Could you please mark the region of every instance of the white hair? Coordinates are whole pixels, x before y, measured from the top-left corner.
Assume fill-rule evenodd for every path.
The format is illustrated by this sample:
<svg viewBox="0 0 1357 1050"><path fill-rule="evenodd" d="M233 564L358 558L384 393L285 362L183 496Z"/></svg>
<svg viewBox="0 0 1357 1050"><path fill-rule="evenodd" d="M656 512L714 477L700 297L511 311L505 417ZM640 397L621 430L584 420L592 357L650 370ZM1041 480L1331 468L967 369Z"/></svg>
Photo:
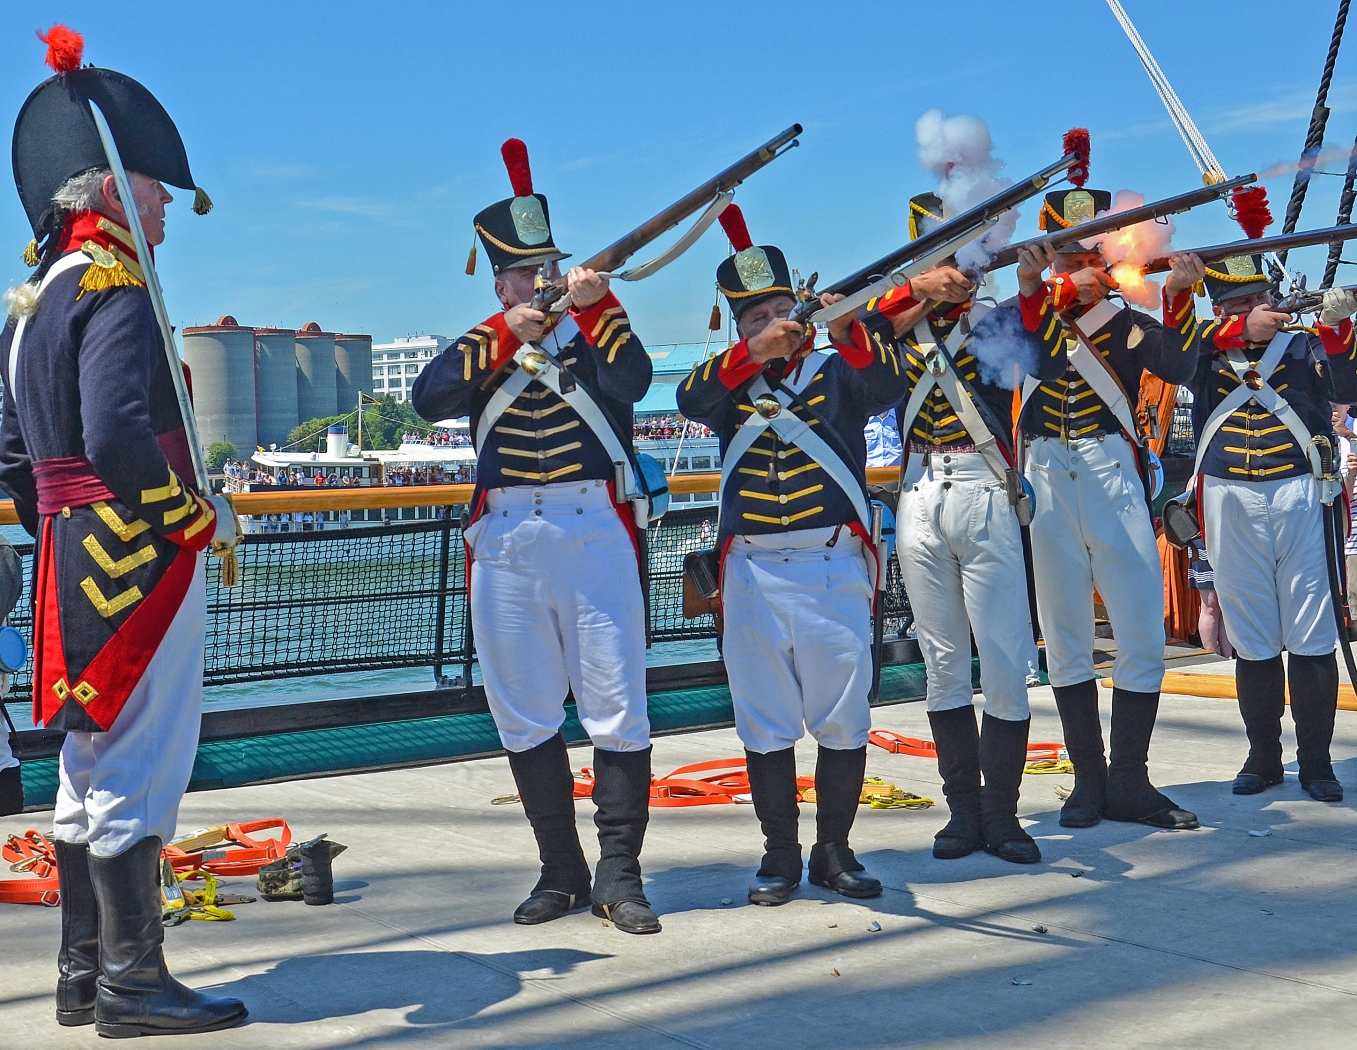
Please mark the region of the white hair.
<svg viewBox="0 0 1357 1050"><path fill-rule="evenodd" d="M103 189L104 180L110 173L109 167L98 167L90 170L66 180L53 194L52 202L69 215L80 211L104 211L107 205Z"/></svg>

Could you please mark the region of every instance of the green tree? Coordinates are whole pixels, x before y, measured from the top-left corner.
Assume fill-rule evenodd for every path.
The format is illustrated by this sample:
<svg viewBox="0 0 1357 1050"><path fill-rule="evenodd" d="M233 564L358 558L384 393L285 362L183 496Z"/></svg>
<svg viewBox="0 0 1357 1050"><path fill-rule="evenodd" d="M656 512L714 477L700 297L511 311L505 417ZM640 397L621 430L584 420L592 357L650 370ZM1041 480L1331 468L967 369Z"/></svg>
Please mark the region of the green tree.
<svg viewBox="0 0 1357 1050"><path fill-rule="evenodd" d="M237 459L238 451L235 445L228 441L218 441L211 444L207 451L207 465L211 471L220 471L227 462Z"/></svg>
<svg viewBox="0 0 1357 1050"><path fill-rule="evenodd" d="M425 431L429 429L428 423L419 416L407 402L399 402L389 394L382 397L365 411L363 421L363 449L390 450L398 448L403 434L409 431Z"/></svg>

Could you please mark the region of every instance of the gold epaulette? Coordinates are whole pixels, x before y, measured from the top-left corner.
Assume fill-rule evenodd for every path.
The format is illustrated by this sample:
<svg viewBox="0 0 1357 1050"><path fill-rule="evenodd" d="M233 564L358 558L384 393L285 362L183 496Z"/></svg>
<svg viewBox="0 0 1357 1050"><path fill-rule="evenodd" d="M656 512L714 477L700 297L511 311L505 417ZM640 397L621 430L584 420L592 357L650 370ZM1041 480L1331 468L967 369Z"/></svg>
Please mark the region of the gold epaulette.
<svg viewBox="0 0 1357 1050"><path fill-rule="evenodd" d="M93 240L86 240L80 250L91 258L91 265L87 267L79 282L81 290L77 300L87 291L101 291L116 287L144 287L144 275L139 267L130 258L115 248L110 251Z"/></svg>

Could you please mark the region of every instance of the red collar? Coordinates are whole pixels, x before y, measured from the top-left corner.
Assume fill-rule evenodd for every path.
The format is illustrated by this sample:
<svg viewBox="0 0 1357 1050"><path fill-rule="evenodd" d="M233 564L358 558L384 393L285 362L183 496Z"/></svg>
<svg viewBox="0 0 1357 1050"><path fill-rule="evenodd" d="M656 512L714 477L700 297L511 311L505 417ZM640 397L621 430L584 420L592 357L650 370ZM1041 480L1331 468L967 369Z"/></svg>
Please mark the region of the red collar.
<svg viewBox="0 0 1357 1050"><path fill-rule="evenodd" d="M68 217L57 245L58 254L81 248L88 241L92 241L100 247L114 254L136 275L140 277L140 268L133 238L129 230L117 222L95 211L81 211ZM154 251L152 247L151 252L153 259Z"/></svg>

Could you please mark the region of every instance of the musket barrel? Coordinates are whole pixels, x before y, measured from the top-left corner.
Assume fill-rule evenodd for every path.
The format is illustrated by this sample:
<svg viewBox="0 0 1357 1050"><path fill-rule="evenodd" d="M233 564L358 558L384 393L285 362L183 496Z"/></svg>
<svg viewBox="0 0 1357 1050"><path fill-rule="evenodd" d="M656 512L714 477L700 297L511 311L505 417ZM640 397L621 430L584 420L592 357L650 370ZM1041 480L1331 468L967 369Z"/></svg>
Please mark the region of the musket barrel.
<svg viewBox="0 0 1357 1050"><path fill-rule="evenodd" d="M803 130L801 124L794 124L611 245L580 265L598 272L610 272L623 265L632 254L660 236L709 203L720 193L731 190L777 157L782 147L793 141Z"/></svg>
<svg viewBox="0 0 1357 1050"><path fill-rule="evenodd" d="M1341 226L1336 226L1254 239L1246 239L1200 248L1183 250L1195 254L1208 263L1235 256L1287 251L1298 248L1324 244L1338 243L1357 237L1357 224L1346 224ZM1167 256L1159 256L1143 266L1141 271L1147 274L1165 272L1171 268Z"/></svg>
<svg viewBox="0 0 1357 1050"><path fill-rule="evenodd" d="M1092 237L1140 223L1180 213L1221 198L1236 188L1256 182L1257 174L1248 174L1228 181L1199 188L1192 191L1115 214L1108 213L1065 230L1058 231L1048 236L1033 238L1008 245L995 254L986 268L988 272L1017 263L1020 251L1046 241L1056 248Z"/></svg>
<svg viewBox="0 0 1357 1050"><path fill-rule="evenodd" d="M938 226L933 230L821 291L830 293L850 295L908 262L926 255L947 243L958 235L1010 210L1047 186L1053 177L1067 170L1080 160L1080 154L1071 153L1022 181L1015 183L987 201Z"/></svg>

